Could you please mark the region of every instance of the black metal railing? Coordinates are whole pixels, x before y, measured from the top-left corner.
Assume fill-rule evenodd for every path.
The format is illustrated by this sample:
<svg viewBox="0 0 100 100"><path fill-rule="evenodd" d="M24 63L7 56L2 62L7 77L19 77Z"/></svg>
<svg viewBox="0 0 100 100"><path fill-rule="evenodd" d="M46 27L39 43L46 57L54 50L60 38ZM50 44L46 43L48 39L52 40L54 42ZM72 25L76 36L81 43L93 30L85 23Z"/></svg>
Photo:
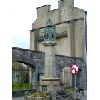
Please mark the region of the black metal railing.
<svg viewBox="0 0 100 100"><path fill-rule="evenodd" d="M12 91L26 90L32 89L32 83L30 83L30 81L29 76L30 78L29 73L32 71L28 69L17 69L13 68L12 71Z"/></svg>

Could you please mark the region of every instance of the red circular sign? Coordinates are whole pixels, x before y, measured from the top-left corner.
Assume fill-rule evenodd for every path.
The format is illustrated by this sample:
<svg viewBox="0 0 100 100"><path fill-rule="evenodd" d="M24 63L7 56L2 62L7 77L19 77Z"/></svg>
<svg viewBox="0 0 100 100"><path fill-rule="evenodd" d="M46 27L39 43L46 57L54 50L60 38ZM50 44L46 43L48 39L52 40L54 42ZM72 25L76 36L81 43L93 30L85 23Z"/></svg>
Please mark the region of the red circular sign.
<svg viewBox="0 0 100 100"><path fill-rule="evenodd" d="M78 65L74 64L74 66L73 64L71 68L70 66L70 72L71 70L72 74L77 75L79 71Z"/></svg>

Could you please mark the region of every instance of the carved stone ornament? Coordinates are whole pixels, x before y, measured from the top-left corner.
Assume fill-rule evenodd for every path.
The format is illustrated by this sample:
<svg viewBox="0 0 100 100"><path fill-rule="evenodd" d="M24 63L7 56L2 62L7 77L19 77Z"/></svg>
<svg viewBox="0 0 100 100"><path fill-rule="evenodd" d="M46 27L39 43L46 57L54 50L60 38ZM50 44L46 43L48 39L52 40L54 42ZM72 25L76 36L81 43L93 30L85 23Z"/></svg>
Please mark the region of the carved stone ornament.
<svg viewBox="0 0 100 100"><path fill-rule="evenodd" d="M44 30L44 39L43 44L44 44L48 45L46 44L52 44L52 45L56 43L55 40L56 42L56 34L53 24L52 26L52 21L49 19L47 22L46 26Z"/></svg>

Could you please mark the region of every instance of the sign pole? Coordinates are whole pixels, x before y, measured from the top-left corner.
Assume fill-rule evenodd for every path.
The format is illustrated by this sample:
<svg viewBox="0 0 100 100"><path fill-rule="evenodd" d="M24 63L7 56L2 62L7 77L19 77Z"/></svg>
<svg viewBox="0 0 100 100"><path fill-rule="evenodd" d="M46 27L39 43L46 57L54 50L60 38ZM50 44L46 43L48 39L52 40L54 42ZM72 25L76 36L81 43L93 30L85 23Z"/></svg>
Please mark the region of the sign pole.
<svg viewBox="0 0 100 100"><path fill-rule="evenodd" d="M75 100L76 100L76 74L75 76L75 82L74 80L75 84L75 92L74 97L75 95Z"/></svg>
<svg viewBox="0 0 100 100"><path fill-rule="evenodd" d="M70 72L71 70L72 74L74 74L74 100L77 100L77 93L76 88L77 90L76 86L76 82L77 80L76 79L76 75L78 74L79 68L78 70L78 65L74 64L73 64L71 68L70 67Z"/></svg>

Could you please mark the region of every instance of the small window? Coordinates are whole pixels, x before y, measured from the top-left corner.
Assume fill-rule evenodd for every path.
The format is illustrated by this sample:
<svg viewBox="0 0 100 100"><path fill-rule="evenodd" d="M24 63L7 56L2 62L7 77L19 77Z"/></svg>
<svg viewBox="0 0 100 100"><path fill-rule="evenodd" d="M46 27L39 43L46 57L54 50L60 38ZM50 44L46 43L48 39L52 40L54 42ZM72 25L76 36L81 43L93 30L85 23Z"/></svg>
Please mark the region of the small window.
<svg viewBox="0 0 100 100"><path fill-rule="evenodd" d="M42 91L47 91L47 86L45 85L43 86L42 87Z"/></svg>

